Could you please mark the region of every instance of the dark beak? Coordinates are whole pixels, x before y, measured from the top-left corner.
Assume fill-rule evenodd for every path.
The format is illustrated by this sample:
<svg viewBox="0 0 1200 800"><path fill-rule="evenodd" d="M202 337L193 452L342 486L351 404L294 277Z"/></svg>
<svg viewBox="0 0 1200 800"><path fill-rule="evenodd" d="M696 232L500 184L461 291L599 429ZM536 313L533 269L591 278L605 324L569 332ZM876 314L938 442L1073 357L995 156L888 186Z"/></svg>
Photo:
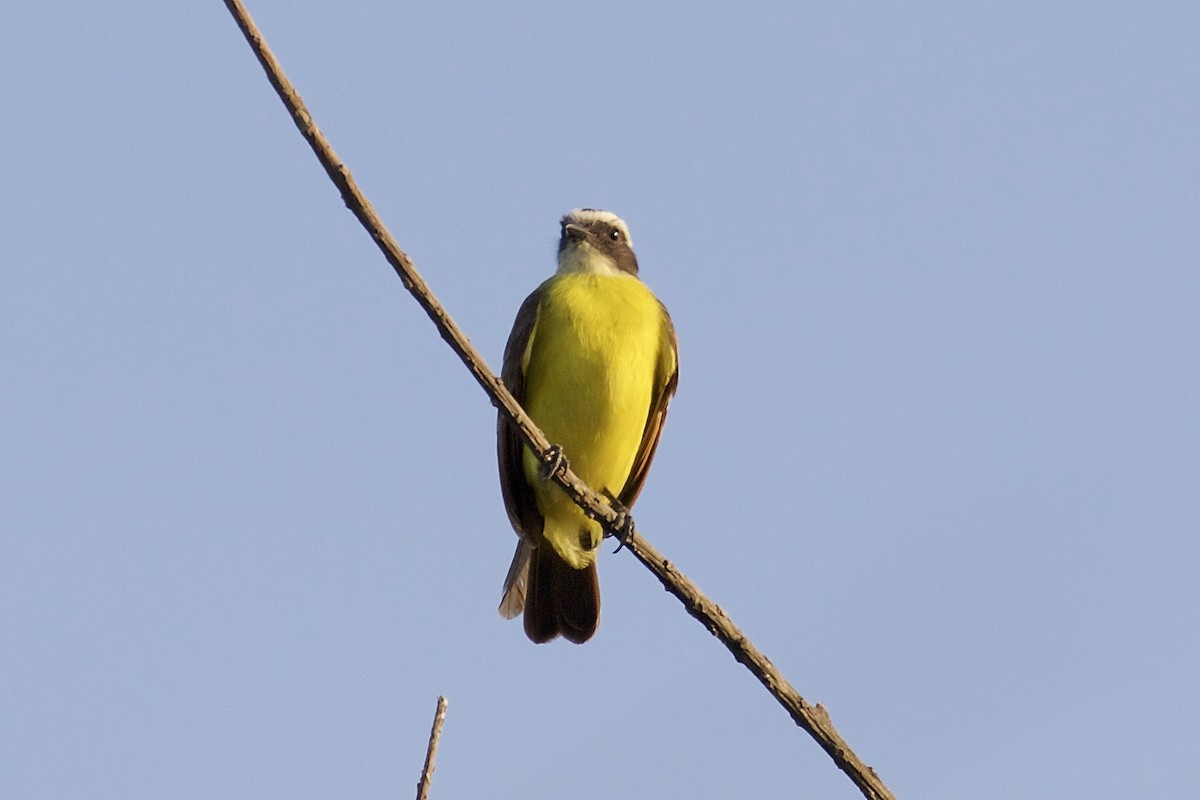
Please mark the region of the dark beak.
<svg viewBox="0 0 1200 800"><path fill-rule="evenodd" d="M588 232L586 228L575 224L567 224L563 226L563 235L575 240L582 240L587 238Z"/></svg>

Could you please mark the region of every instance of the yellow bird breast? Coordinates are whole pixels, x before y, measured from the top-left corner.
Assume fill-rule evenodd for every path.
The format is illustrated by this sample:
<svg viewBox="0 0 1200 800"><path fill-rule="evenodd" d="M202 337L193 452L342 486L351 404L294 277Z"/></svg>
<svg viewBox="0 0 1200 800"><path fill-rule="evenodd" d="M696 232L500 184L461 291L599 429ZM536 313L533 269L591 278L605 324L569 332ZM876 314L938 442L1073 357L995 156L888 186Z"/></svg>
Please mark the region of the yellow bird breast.
<svg viewBox="0 0 1200 800"><path fill-rule="evenodd" d="M658 389L660 355L667 345L667 327L662 307L644 284L634 276L568 273L555 276L546 282L524 359L525 408L551 442L562 446L572 470L596 492L618 494L627 480L642 439L652 399ZM545 521L543 535L566 561L579 570L592 562L603 532L598 524L587 518L556 484L541 479L539 460L526 450L523 467Z"/></svg>

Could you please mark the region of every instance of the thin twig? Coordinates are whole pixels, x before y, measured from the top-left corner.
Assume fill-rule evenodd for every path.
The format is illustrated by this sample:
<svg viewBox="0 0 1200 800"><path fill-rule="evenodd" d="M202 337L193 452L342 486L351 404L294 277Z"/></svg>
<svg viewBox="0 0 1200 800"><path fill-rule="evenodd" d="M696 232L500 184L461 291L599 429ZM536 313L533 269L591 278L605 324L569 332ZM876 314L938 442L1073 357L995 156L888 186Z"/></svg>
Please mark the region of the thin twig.
<svg viewBox="0 0 1200 800"><path fill-rule="evenodd" d="M496 406L535 453L544 453L552 446L440 304L387 229L319 129L239 0L225 0L271 83L351 211L370 234L403 283ZM671 593L752 672L793 718L817 742L869 800L896 800L874 771L859 758L835 730L824 707L810 705L717 606L630 526L626 544L638 559L651 570ZM598 520L608 533L616 533L621 519L604 498L596 494L565 466L551 476L588 515Z"/></svg>
<svg viewBox="0 0 1200 800"><path fill-rule="evenodd" d="M421 776L417 786L417 800L427 800L429 786L435 767L436 753L446 713L447 701L444 696L439 696L427 748L427 752Z"/></svg>

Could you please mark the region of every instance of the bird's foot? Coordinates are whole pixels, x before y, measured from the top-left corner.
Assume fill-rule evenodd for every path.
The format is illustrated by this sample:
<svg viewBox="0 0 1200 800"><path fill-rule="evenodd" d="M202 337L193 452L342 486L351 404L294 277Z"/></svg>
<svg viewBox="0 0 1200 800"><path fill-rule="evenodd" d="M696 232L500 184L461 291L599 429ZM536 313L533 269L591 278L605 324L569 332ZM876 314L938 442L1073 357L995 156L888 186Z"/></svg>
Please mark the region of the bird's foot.
<svg viewBox="0 0 1200 800"><path fill-rule="evenodd" d="M542 466L542 478L545 480L550 480L561 470L565 470L569 468L568 461L561 446L553 443L548 449L541 454Z"/></svg>
<svg viewBox="0 0 1200 800"><path fill-rule="evenodd" d="M635 530L634 520L628 509L623 506L610 492L605 490L604 494L609 503L616 513L616 519L611 526L607 527L605 531L605 536L610 536L618 541L618 547L612 552L617 553L627 545Z"/></svg>

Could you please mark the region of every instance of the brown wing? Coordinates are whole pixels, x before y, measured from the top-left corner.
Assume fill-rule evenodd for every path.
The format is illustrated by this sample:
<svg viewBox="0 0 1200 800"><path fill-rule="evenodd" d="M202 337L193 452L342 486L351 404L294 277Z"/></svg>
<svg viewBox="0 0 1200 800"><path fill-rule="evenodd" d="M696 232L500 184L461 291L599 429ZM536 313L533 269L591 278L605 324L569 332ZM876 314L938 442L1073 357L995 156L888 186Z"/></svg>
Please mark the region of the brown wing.
<svg viewBox="0 0 1200 800"><path fill-rule="evenodd" d="M669 339L670 351L669 364L666 359L660 358L658 372L655 381L657 392L651 401L645 429L629 476L617 499L627 508L632 507L641 490L657 447L665 421L669 402L678 385L678 345L674 327L666 310L660 302Z"/></svg>
<svg viewBox="0 0 1200 800"><path fill-rule="evenodd" d="M533 492L525 477L522 457L525 447L516 430L502 414L498 414L497 431L497 447L500 482L507 513L514 530L523 538L534 540L541 533L542 518L538 510ZM506 345L501 373L502 381L519 403L524 404L524 378L523 361L537 321L538 307L543 292L540 286L521 305Z"/></svg>

